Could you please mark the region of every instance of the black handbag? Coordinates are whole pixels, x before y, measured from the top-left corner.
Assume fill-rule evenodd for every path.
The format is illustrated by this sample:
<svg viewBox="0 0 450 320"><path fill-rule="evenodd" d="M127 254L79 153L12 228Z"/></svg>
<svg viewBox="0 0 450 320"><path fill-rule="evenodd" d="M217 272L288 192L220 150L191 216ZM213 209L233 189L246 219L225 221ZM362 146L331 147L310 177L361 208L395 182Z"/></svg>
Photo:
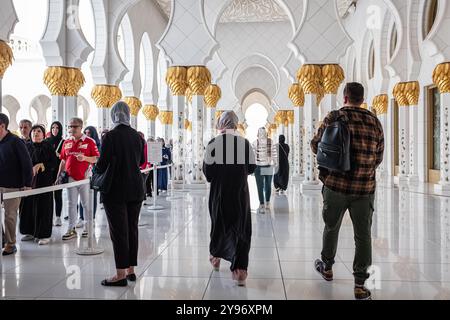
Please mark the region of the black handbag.
<svg viewBox="0 0 450 320"><path fill-rule="evenodd" d="M111 161L105 171L101 173L99 173L96 166L94 166L92 175L90 179L90 188L96 191L98 191L105 194L109 193L110 189L111 189L112 181L115 169L115 165L116 161L114 156L113 158L112 156Z"/></svg>

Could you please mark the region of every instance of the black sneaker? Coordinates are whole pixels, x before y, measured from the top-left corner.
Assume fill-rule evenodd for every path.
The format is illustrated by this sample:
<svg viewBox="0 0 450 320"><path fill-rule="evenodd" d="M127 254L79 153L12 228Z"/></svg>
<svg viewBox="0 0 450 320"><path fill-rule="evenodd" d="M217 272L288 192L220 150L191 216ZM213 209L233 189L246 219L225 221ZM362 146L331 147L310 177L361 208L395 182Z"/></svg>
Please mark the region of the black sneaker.
<svg viewBox="0 0 450 320"><path fill-rule="evenodd" d="M356 285L355 286L354 291L354 295L356 300L371 300L371 291L364 286Z"/></svg>
<svg viewBox="0 0 450 320"><path fill-rule="evenodd" d="M317 259L314 264L315 266L315 270L321 275L324 280L328 281L332 281L333 279L333 272L330 268L330 270L326 270L326 266L324 262L322 260L318 259Z"/></svg>
<svg viewBox="0 0 450 320"><path fill-rule="evenodd" d="M9 248L9 250L6 250L6 247L2 252L2 256L6 256L14 254L17 252L17 247L14 245Z"/></svg>

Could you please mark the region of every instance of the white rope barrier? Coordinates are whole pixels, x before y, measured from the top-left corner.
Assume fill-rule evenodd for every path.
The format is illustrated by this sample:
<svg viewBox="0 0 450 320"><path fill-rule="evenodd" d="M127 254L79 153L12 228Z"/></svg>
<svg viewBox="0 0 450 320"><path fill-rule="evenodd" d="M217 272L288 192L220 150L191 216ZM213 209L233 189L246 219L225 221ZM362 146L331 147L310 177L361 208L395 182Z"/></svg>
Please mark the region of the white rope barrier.
<svg viewBox="0 0 450 320"><path fill-rule="evenodd" d="M22 191L8 192L7 193L1 192L0 195L0 226L3 226L4 222L4 215L3 202L7 200L32 196L76 187L90 184L90 179L86 179L68 183ZM88 236L88 246L76 249L76 253L80 255L95 255L103 253L105 249L95 247L94 242L93 212L92 210L92 216L87 216L89 211L89 215L91 215L90 210L86 210L86 217ZM168 165L160 166L154 166L147 169L141 170L141 173L148 173L153 171L154 177L154 205L149 209L158 210L164 209L164 207L156 205L157 185L157 170L171 167L172 163ZM93 190L89 189L89 203L92 209L93 207ZM2 256L0 253L0 274L2 271Z"/></svg>

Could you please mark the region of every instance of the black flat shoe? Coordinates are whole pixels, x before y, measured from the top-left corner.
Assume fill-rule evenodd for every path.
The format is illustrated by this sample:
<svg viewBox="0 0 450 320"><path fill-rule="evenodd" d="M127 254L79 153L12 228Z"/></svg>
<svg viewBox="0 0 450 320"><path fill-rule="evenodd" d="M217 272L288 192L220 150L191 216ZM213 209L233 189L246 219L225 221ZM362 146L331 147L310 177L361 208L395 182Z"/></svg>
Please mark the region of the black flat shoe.
<svg viewBox="0 0 450 320"><path fill-rule="evenodd" d="M135 274L128 274L127 276L127 280L132 281L130 282L135 282L137 278Z"/></svg>
<svg viewBox="0 0 450 320"><path fill-rule="evenodd" d="M111 281L107 279L104 280L100 283L104 286L105 286L124 287L128 285L128 282L126 278L116 281Z"/></svg>

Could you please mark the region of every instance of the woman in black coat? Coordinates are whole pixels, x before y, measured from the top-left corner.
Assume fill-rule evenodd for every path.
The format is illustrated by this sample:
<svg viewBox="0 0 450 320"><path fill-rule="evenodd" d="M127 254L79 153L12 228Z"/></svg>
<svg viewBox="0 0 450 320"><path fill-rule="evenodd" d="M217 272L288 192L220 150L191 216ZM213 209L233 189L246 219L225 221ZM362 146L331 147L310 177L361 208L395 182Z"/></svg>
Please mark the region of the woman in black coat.
<svg viewBox="0 0 450 320"><path fill-rule="evenodd" d="M221 258L231 262L232 278L237 281L238 285L243 286L247 277L247 272L252 231L251 224L251 214L249 190L247 180L249 175L255 172L256 167L254 153L250 143L245 139L236 133L238 118L234 112L230 111L223 113L217 126L220 134L209 143L206 151L206 155L203 165L203 171L207 179L211 184L209 200L209 208L211 220L210 262L215 270L219 269ZM234 157L228 153L233 151ZM227 159L233 159L228 164Z"/></svg>
<svg viewBox="0 0 450 320"><path fill-rule="evenodd" d="M139 167L145 162L144 151L144 142L135 129L130 127L130 110L126 103L120 101L112 107L111 116L114 128L105 135L103 141L99 159L95 170L100 173L106 172L107 168L111 171L112 181L109 193L101 193L101 198L107 217L112 242L117 273L111 278L102 281L103 286L126 286L128 281L137 281L134 269L137 265L138 249L138 223L140 211L145 195L143 180Z"/></svg>
<svg viewBox="0 0 450 320"><path fill-rule="evenodd" d="M278 153L278 158L279 156L278 163L279 165L278 170L274 177L274 185L277 192L281 193L287 190L289 179L289 154L290 150L289 146L285 142L285 138L284 134L279 136Z"/></svg>
<svg viewBox="0 0 450 320"><path fill-rule="evenodd" d="M60 161L59 156L61 152L62 146L64 142L63 135L63 129L62 124L58 121L56 121L51 124L50 131L50 137L46 140L52 147L55 152L57 159L57 168L59 168ZM53 191L53 195L55 204L55 213L56 217L55 222L55 226L61 226L62 224L61 220L62 204L62 190ZM57 178L56 176L58 170L55 170L54 175L54 182Z"/></svg>
<svg viewBox="0 0 450 320"><path fill-rule="evenodd" d="M20 232L25 235L21 241L31 241L35 239L39 240L39 245L45 245L49 243L52 234L53 204L53 197L52 192L36 195L23 198L20 207L20 225L19 223ZM53 147L46 141L44 141L45 133L45 128L39 125L32 126L30 137L32 141L27 146L33 165L33 188L38 188L53 186L55 172L57 168L57 159Z"/></svg>

